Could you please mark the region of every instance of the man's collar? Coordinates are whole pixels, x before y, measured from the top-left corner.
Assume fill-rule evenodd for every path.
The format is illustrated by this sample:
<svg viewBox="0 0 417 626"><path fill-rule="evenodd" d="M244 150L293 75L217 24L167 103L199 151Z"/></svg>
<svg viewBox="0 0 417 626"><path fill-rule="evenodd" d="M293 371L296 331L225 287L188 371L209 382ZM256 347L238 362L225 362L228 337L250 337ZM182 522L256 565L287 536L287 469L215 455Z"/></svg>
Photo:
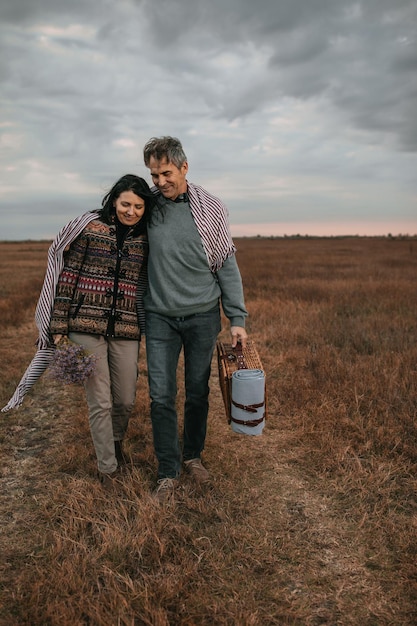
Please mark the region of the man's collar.
<svg viewBox="0 0 417 626"><path fill-rule="evenodd" d="M178 203L182 203L189 202L189 197L187 192L181 194L172 202Z"/></svg>

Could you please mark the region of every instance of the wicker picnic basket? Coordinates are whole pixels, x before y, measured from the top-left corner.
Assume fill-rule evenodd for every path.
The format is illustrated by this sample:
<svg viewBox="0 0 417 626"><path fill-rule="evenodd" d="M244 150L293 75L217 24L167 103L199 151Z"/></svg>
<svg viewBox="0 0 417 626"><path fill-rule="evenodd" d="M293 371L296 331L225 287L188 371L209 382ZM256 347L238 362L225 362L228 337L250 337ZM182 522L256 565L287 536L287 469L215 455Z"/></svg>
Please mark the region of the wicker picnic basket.
<svg viewBox="0 0 417 626"><path fill-rule="evenodd" d="M241 370L245 370L260 371L264 377L264 370L257 350L253 341L248 340L244 349L238 343L235 349L229 344L218 341L216 345L220 386L227 418L229 423L238 422L243 425L243 422L234 418L233 413L232 405L237 406L248 411L259 413L258 407L262 413L262 419L250 420L250 416L244 420L247 427L256 426L267 417L266 402L266 390L264 390L263 402L254 404L249 403L244 408L241 404L236 404L232 398L232 383L233 375Z"/></svg>

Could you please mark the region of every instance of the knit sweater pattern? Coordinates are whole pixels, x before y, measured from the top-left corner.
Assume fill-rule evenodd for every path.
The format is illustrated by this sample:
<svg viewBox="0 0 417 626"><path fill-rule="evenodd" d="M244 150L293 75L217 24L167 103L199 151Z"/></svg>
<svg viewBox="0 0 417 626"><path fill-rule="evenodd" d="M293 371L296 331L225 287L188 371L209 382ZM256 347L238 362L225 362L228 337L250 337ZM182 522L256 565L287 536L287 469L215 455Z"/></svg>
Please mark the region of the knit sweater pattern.
<svg viewBox="0 0 417 626"><path fill-rule="evenodd" d="M52 335L76 332L136 340L140 338L137 307L138 291L141 284L146 283L146 265L148 254L148 244L146 234L134 237L128 232L120 249L117 247L116 226L107 224L95 219L87 225L79 236L71 245L65 256L64 266L57 285L50 327L50 331Z"/></svg>

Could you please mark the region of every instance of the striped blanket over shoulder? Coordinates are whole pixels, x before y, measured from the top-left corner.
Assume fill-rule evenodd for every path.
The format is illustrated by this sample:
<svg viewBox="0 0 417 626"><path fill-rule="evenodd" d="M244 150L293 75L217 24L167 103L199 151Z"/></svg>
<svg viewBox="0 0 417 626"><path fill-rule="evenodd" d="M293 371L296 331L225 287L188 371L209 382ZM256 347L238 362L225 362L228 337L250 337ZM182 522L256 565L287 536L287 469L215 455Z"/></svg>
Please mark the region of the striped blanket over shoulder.
<svg viewBox="0 0 417 626"><path fill-rule="evenodd" d="M236 250L231 236L229 222L229 216L227 208L220 199L208 193L203 187L194 184L187 181L191 212L201 238L208 262L210 268L213 273L220 269L227 258L235 254Z"/></svg>
<svg viewBox="0 0 417 626"><path fill-rule="evenodd" d="M46 273L35 313L35 319L39 334L37 342L37 352L26 370L13 395L6 406L2 408L2 413L21 405L26 394L48 367L54 355L55 347L50 341L49 334L49 326L52 313L57 282L64 265L64 252L66 248L82 231L88 223L99 217L98 212L88 212L74 219L64 226L58 234L48 250L48 257Z"/></svg>

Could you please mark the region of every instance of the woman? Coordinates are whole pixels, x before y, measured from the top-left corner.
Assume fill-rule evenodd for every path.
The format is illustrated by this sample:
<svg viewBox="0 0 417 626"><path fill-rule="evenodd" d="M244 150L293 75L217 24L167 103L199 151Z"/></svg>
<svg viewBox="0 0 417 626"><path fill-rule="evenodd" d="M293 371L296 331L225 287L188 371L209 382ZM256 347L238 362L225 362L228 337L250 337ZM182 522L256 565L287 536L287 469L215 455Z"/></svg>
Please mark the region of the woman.
<svg viewBox="0 0 417 626"><path fill-rule="evenodd" d="M155 197L143 179L133 175L125 175L117 182L103 199L101 209L70 245L64 256L64 266L58 279L49 327L49 332L56 346L64 335L71 341L82 346L97 357L94 373L84 382L89 413L89 425L96 453L100 481L105 488L111 488L118 468L125 460L122 444L135 398L138 371L137 367L143 312L141 297L146 285L146 264L148 252L146 229Z"/></svg>

